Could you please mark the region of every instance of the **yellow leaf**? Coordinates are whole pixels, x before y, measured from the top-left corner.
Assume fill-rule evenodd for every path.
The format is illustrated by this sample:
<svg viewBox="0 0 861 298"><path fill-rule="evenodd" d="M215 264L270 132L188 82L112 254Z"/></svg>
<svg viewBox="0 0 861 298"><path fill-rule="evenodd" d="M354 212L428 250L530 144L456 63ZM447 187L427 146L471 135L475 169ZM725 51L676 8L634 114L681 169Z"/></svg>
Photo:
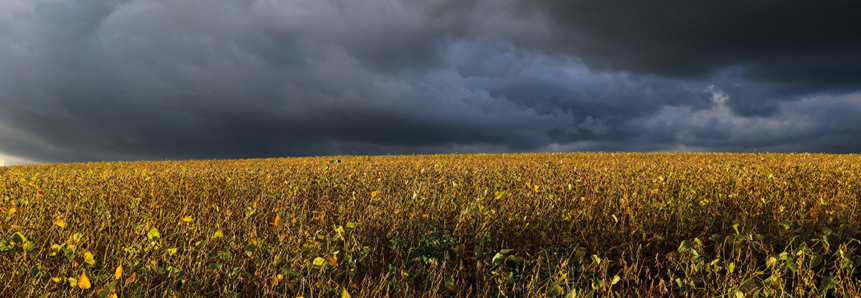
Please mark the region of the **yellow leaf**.
<svg viewBox="0 0 861 298"><path fill-rule="evenodd" d="M342 288L341 298L351 298L350 294L347 292L345 288Z"/></svg>
<svg viewBox="0 0 861 298"><path fill-rule="evenodd" d="M84 262L90 265L93 265L97 262L94 260L93 254L89 252L85 252L84 257Z"/></svg>
<svg viewBox="0 0 861 298"><path fill-rule="evenodd" d="M186 216L182 218L182 221L185 222L189 222L193 220L192 216Z"/></svg>
<svg viewBox="0 0 861 298"><path fill-rule="evenodd" d="M86 275L85 272L82 272L78 279L77 286L82 289L85 290L90 288L91 286L91 284L89 279Z"/></svg>
<svg viewBox="0 0 861 298"><path fill-rule="evenodd" d="M62 228L65 228L66 226L66 222L62 219L58 219L54 221L54 224Z"/></svg>
<svg viewBox="0 0 861 298"><path fill-rule="evenodd" d="M116 293L112 293L108 296L106 297L108 298L116 298L118 297Z"/></svg>
<svg viewBox="0 0 861 298"><path fill-rule="evenodd" d="M276 216L272 223L273 226L279 227L281 225L282 221L280 215L276 214Z"/></svg>
<svg viewBox="0 0 861 298"><path fill-rule="evenodd" d="M122 276L123 270L122 265L121 265L117 267L115 273L115 279L119 280Z"/></svg>
<svg viewBox="0 0 861 298"><path fill-rule="evenodd" d="M219 237L223 237L223 232L220 230L217 231L213 234L212 239L219 238Z"/></svg>
<svg viewBox="0 0 861 298"><path fill-rule="evenodd" d="M323 258L318 257L313 260L313 266L317 267L321 267L325 264L326 260Z"/></svg>
<svg viewBox="0 0 861 298"><path fill-rule="evenodd" d="M157 228L152 228L147 234L147 238L151 240L155 238L159 238L161 235Z"/></svg>
<svg viewBox="0 0 861 298"><path fill-rule="evenodd" d="M68 244L72 245L76 244L82 240L83 238L83 234L79 232L74 234L69 237Z"/></svg>

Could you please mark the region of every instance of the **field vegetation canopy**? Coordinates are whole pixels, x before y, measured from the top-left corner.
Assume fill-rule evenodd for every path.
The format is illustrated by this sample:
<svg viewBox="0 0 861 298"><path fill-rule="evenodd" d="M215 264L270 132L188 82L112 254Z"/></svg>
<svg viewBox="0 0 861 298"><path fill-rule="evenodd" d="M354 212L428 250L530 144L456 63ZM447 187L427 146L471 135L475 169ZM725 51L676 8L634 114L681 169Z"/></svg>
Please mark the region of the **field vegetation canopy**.
<svg viewBox="0 0 861 298"><path fill-rule="evenodd" d="M389 156L359 156L234 160L79 163L1 167L0 178L0 296L9 297L193 297L202 296L331 297L787 297L859 297L859 229L860 156L854 155L791 154L572 153L544 154Z"/></svg>

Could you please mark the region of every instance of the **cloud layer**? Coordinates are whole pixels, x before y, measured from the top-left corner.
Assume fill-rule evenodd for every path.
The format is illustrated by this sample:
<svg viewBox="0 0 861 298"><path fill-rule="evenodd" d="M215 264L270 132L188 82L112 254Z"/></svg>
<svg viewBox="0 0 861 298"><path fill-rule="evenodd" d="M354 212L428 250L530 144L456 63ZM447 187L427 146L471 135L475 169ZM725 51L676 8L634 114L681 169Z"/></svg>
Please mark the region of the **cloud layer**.
<svg viewBox="0 0 861 298"><path fill-rule="evenodd" d="M646 3L632 0L576 1L326 0L208 0L58 1L12 0L0 2L0 152L13 159L46 162L105 160L268 157L349 154L396 154L453 152L610 151L776 151L858 152L861 123L855 116L861 109L861 37L850 30L860 21L851 15L860 5L850 1L819 4L802 1L663 1Z"/></svg>

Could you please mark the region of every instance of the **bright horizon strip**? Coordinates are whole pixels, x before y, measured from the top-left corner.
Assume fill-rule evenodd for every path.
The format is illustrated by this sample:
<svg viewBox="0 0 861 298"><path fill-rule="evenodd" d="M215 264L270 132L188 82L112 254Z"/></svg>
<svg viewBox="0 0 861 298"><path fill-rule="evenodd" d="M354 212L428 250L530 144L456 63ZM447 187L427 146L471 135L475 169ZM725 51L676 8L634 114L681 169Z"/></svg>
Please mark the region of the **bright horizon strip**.
<svg viewBox="0 0 861 298"><path fill-rule="evenodd" d="M0 153L0 166L11 166L15 165L36 164L40 162L33 161L19 158L12 156L7 155Z"/></svg>

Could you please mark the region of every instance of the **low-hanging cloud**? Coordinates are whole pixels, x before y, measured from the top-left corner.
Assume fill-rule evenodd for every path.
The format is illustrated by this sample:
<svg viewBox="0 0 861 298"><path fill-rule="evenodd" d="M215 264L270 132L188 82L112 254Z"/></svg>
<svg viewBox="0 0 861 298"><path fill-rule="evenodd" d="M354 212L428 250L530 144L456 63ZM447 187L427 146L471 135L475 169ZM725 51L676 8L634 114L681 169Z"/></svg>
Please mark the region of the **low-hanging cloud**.
<svg viewBox="0 0 861 298"><path fill-rule="evenodd" d="M811 30L794 25L748 32L755 16L732 14L738 3L693 5L668 1L658 8L616 0L632 10L618 10L595 1L417 1L405 0L337 1L200 0L64 1L0 1L0 152L15 159L37 161L228 158L349 154L397 154L457 152L513 152L577 150L636 151L688 150L747 151L751 150L853 152L859 148L853 113L857 111L858 87L856 37L835 26L855 20L839 16L830 19L816 15L836 8L849 9L851 2L818 9L791 3L767 20L786 22L803 17L801 9L809 9ZM762 43L759 36L806 29L796 35L782 34ZM766 4L757 3L748 13L763 16ZM836 29L827 39L807 32ZM819 40L818 46L802 44Z"/></svg>

